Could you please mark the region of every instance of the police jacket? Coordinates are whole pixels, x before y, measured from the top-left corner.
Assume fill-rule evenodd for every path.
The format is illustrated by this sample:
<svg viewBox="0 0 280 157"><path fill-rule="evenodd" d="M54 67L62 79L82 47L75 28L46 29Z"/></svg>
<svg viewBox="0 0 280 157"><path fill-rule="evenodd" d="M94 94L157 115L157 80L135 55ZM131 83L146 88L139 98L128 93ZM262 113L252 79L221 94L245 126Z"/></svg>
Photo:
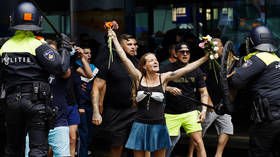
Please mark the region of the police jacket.
<svg viewBox="0 0 280 157"><path fill-rule="evenodd" d="M243 87L246 85L247 89L250 93L253 99L261 98L263 100L265 99L269 101L271 114L275 117L280 117L280 111L279 113L280 105L280 80L279 82L280 74L280 60L277 56L272 53L264 52L255 52L251 53L244 58L245 62L241 67L235 69L235 72L230 79L231 84L235 87Z"/></svg>
<svg viewBox="0 0 280 157"><path fill-rule="evenodd" d="M46 70L43 69L38 62L36 58L36 48L45 43L35 38L34 34L30 31L24 31L18 30L13 37L8 40L2 47L0 50L1 64L2 74L2 78L6 84L6 88L10 88L17 85L21 84L30 83L34 81L40 81L47 82L49 74Z"/></svg>

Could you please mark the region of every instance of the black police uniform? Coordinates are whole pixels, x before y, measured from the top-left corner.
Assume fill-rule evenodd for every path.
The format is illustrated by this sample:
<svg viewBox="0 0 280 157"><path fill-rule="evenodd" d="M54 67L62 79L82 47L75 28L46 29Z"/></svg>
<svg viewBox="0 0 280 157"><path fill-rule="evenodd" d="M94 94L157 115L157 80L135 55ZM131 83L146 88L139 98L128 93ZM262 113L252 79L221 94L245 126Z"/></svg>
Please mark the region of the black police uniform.
<svg viewBox="0 0 280 157"><path fill-rule="evenodd" d="M49 129L53 127L54 120L55 118L52 110L49 106L50 100L50 88L48 82L49 73L51 72L58 75L61 75L65 73L69 66L69 55L64 51L60 54L59 54L42 40L36 39L34 35L31 31L42 29L39 27L40 19L39 14L31 2L23 2L16 8L13 16L12 29L16 29L15 35L11 38L1 47L0 52L1 62L0 66L1 74L1 78L5 86L6 92L6 107L7 137L7 145L5 153L5 157L17 157L24 156L25 142L26 133L28 132L30 141L29 145L30 149L29 156L34 157L46 157L48 150L48 135Z"/></svg>
<svg viewBox="0 0 280 157"><path fill-rule="evenodd" d="M250 129L250 152L252 156L259 156L268 157L271 155L273 148L275 144L275 140L280 137L280 80L279 82L280 74L280 59L276 56L270 53L264 52L256 52L252 53L245 57L245 63L239 68L235 68L235 74L231 78L231 85L239 87L243 87L246 85L249 92L253 99L252 101L253 103L251 107L251 120L253 120L253 124Z"/></svg>
<svg viewBox="0 0 280 157"><path fill-rule="evenodd" d="M249 155L255 157L263 157L280 156L278 151L280 136L280 80L279 82L280 74L280 59L274 52L278 51L273 44L273 37L271 31L265 26L257 26L251 30L246 42L252 53L251 53L244 57L245 63L241 67L233 69L235 72L229 80L229 83L234 87L247 87L252 104L251 105L251 116L252 124L250 130L250 148Z"/></svg>

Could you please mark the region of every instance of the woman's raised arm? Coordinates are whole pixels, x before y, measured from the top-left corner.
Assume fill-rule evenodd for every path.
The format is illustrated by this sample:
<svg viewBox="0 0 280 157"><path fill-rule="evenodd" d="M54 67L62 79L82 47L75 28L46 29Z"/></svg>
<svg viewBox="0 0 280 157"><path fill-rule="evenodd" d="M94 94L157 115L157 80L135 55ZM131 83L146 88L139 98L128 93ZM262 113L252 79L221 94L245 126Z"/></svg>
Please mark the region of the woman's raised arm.
<svg viewBox="0 0 280 157"><path fill-rule="evenodd" d="M125 66L128 71L132 77L136 80L138 80L140 78L141 74L141 72L135 67L131 61L127 56L125 52L122 48L117 38L115 33L112 29L108 29L108 37L111 37L117 52L117 53Z"/></svg>
<svg viewBox="0 0 280 157"><path fill-rule="evenodd" d="M206 54L206 55L199 59L175 71L171 71L169 72L163 73L164 76L166 81L168 82L168 81L176 79L196 69L197 68L206 61L207 61L209 57L209 53Z"/></svg>

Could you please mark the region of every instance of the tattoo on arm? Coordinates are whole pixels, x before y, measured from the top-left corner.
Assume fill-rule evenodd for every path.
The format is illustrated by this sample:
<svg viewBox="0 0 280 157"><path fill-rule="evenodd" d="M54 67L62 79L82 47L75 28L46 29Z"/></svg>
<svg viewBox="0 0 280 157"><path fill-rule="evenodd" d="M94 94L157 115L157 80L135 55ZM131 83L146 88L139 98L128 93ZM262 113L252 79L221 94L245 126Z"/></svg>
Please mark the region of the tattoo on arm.
<svg viewBox="0 0 280 157"><path fill-rule="evenodd" d="M171 76L175 76L176 74L177 73L173 72L169 75Z"/></svg>

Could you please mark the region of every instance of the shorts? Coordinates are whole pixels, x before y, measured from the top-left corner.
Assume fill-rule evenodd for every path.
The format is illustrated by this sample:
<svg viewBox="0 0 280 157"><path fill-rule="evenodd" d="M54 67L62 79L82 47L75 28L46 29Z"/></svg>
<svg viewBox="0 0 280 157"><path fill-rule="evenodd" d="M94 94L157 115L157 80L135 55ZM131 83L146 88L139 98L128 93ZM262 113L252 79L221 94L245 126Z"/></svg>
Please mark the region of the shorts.
<svg viewBox="0 0 280 157"><path fill-rule="evenodd" d="M80 124L80 116L78 110L78 105L76 104L77 105L69 106L68 105L67 114L67 118L68 124L69 126L73 125L77 125Z"/></svg>
<svg viewBox="0 0 280 157"><path fill-rule="evenodd" d="M69 156L70 156L70 146L69 127L67 126L63 126L59 127L56 127L52 130L49 131L48 140L48 142L51 147L53 151L54 157Z"/></svg>
<svg viewBox="0 0 280 157"><path fill-rule="evenodd" d="M66 156L70 156L70 148L69 131L69 127L67 126L63 126L59 127L56 127L52 130L49 131L48 139L48 143L51 147L53 151L53 156L56 157ZM29 148L29 137L27 133L26 139L25 156L26 157L28 157L28 153L30 149Z"/></svg>
<svg viewBox="0 0 280 157"><path fill-rule="evenodd" d="M172 146L172 144L170 138L166 125L158 124L147 124L138 122L134 122L127 142L125 146L126 148L134 150L140 150L154 152L152 151L158 150Z"/></svg>
<svg viewBox="0 0 280 157"><path fill-rule="evenodd" d="M198 117L200 112L197 110L195 110L190 112L179 114L165 114L166 123L168 130L170 136L178 136L180 132L180 128L182 125L187 134L189 134L193 132L200 131L202 130L201 123L198 123Z"/></svg>
<svg viewBox="0 0 280 157"><path fill-rule="evenodd" d="M204 136L207 130L212 124L213 122L215 125L215 129L216 127L217 133L218 135L222 134L222 133L230 135L233 135L233 125L231 120L232 118L231 116L227 114L221 115L217 115L214 111L212 112L207 111L206 119L202 124L203 132L202 130L202 135Z"/></svg>
<svg viewBox="0 0 280 157"><path fill-rule="evenodd" d="M127 140L134 121L136 110L136 108L117 108L119 109L109 107L108 108L104 108L103 117L103 123L105 131L107 131L108 132L110 137L109 142L111 146L123 146L126 142Z"/></svg>

